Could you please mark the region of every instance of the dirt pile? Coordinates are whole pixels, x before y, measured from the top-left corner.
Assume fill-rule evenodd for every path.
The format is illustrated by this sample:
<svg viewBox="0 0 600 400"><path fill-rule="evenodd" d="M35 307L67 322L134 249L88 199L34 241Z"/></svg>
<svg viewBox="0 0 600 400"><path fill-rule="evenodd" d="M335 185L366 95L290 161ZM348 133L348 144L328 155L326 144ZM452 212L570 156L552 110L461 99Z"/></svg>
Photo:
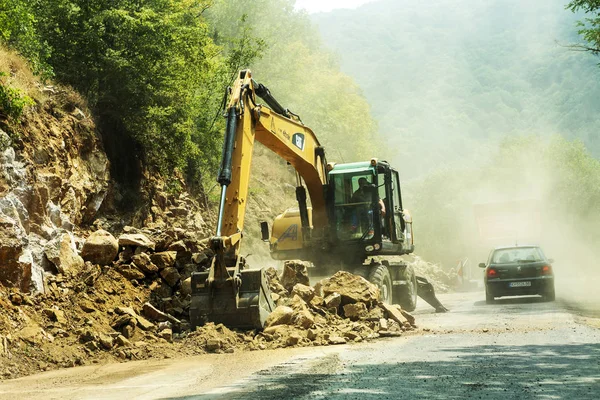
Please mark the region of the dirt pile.
<svg viewBox="0 0 600 400"><path fill-rule="evenodd" d="M376 287L363 278L341 270L330 278L320 281L313 287L306 285L306 265L299 261L287 261L280 276L274 268L267 269L272 297L277 307L267 320L265 331L237 332L223 326L210 323L189 334L184 341L201 348L208 352L232 352L240 350L260 350L296 346L317 346L353 343L382 337L399 336L405 331L414 329L415 318L396 305L386 305L378 301L379 293ZM291 282L296 282L292 285L283 285Z"/></svg>
<svg viewBox="0 0 600 400"><path fill-rule="evenodd" d="M154 358L177 357L200 354L270 349L294 346L315 346L341 344L401 335L403 331L414 329L414 317L397 307L378 303L378 289L363 278L342 271L312 287L304 284L306 268L302 262L289 261L282 277L274 269L267 270L273 299L277 306L263 331L236 331L210 322L190 333L188 319L190 294L184 283L191 270L205 268L210 252L199 242L174 231L161 234L128 233L119 237L120 251L111 265L101 266L88 261L78 270L47 277L46 292L31 295L0 287L0 346L0 379L12 378L46 370L98 363ZM283 276L290 281L299 280L288 291L281 282ZM106 251L113 251L113 241L106 240Z"/></svg>

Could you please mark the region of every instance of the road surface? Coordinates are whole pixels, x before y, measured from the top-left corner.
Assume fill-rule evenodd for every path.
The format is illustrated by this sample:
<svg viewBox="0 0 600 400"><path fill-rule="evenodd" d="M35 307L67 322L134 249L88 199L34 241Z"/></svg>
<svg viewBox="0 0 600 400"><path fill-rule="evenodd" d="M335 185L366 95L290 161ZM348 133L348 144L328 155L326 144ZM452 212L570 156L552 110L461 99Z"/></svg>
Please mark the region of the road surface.
<svg viewBox="0 0 600 400"><path fill-rule="evenodd" d="M547 303L536 298L502 299L493 305L485 305L483 292L440 295L440 300L452 310L445 314L436 314L424 304L415 312L421 332L408 336L379 340L364 344L217 355L209 355L181 360L147 361L54 371L0 383L0 399L181 399L404 399L600 399L600 320L593 307L582 313L574 304L562 301Z"/></svg>

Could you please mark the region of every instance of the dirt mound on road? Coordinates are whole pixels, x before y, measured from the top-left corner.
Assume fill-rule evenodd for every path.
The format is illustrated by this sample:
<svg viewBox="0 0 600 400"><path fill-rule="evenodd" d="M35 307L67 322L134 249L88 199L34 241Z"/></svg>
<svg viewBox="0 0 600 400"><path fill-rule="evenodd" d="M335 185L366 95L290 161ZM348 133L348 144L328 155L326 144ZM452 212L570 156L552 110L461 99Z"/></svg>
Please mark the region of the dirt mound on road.
<svg viewBox="0 0 600 400"><path fill-rule="evenodd" d="M0 379L8 379L48 370L84 365L132 360L189 356L211 352L217 353L280 348L294 346L317 346L349 343L396 335L414 328L414 318L396 307L377 303L378 289L364 279L342 271L312 287L297 282L288 291L281 283L276 270L268 270L273 299L277 305L275 316L263 331L238 331L210 323L190 333L188 321L189 295L181 281L186 271L175 266L181 251L168 255L137 246L133 249L121 246L118 260L126 259L131 251L144 260L147 253L152 265L160 264L162 269L138 268L141 275L131 276L124 269L122 260L103 267L87 262L80 272L47 277L47 293L30 295L0 286ZM172 267L181 275L173 288L163 271ZM302 262L290 262L294 269L302 275ZM197 261L203 260L207 253L199 252L192 257Z"/></svg>

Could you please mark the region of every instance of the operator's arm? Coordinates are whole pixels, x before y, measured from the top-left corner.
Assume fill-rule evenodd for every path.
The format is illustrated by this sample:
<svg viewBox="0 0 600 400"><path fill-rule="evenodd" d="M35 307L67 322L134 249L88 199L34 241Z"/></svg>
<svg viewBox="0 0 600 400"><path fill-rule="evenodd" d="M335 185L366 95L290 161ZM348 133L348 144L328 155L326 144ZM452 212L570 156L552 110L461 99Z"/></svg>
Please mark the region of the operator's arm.
<svg viewBox="0 0 600 400"><path fill-rule="evenodd" d="M384 216L386 215L386 211L385 204L382 199L379 199L379 204L381 212L381 215Z"/></svg>

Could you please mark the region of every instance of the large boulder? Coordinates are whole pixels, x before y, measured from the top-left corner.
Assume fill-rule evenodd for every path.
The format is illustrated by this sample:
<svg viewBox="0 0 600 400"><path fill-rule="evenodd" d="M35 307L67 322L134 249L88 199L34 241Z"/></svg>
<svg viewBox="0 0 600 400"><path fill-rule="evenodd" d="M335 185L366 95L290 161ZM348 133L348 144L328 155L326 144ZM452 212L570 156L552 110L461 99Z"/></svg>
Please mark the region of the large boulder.
<svg viewBox="0 0 600 400"><path fill-rule="evenodd" d="M345 271L339 271L330 278L323 281L323 291L326 297L334 293L341 294L341 304L343 305L361 302L369 306L377 304L379 297L379 289L373 284L369 282L364 278Z"/></svg>
<svg viewBox="0 0 600 400"><path fill-rule="evenodd" d="M305 301L297 295L292 298L292 304L291 306L294 311L291 320L291 324L296 325L305 329L309 329L314 325L315 321L314 316L309 309Z"/></svg>
<svg viewBox="0 0 600 400"><path fill-rule="evenodd" d="M310 287L308 273L308 269L309 263L304 261L296 260L289 260L284 263L283 273L282 274L280 280L281 283L286 290L291 293L295 285L299 283Z"/></svg>
<svg viewBox="0 0 600 400"><path fill-rule="evenodd" d="M119 247L118 242L114 236L105 230L100 229L91 234L85 242L81 252L81 256L85 261L89 261L94 264L105 265L109 265L114 260L118 253Z"/></svg>
<svg viewBox="0 0 600 400"><path fill-rule="evenodd" d="M138 233L127 233L120 236L118 240L118 246L126 246L141 247L150 249L154 250L155 246L155 243L149 239L146 235Z"/></svg>
<svg viewBox="0 0 600 400"><path fill-rule="evenodd" d="M291 307L285 306L278 306L267 318L265 322L265 328L278 325L285 325L290 324L294 311Z"/></svg>
<svg viewBox="0 0 600 400"><path fill-rule="evenodd" d="M56 268L59 273L64 274L68 272L76 272L82 269L84 265L84 261L77 253L73 239L70 234L65 233L48 243L45 249L45 254L48 259Z"/></svg>
<svg viewBox="0 0 600 400"><path fill-rule="evenodd" d="M6 286L18 288L25 292L29 291L29 287L31 283L32 267L31 255L23 251L27 243L24 233L13 219L3 216L0 212L0 282Z"/></svg>
<svg viewBox="0 0 600 400"><path fill-rule="evenodd" d="M146 252L131 256L131 260L139 269L148 274L154 273L158 272L158 267L152 263L150 256Z"/></svg>
<svg viewBox="0 0 600 400"><path fill-rule="evenodd" d="M160 269L168 268L174 266L177 256L177 252L173 251L166 251L162 252L156 253L150 256L151 261Z"/></svg>

